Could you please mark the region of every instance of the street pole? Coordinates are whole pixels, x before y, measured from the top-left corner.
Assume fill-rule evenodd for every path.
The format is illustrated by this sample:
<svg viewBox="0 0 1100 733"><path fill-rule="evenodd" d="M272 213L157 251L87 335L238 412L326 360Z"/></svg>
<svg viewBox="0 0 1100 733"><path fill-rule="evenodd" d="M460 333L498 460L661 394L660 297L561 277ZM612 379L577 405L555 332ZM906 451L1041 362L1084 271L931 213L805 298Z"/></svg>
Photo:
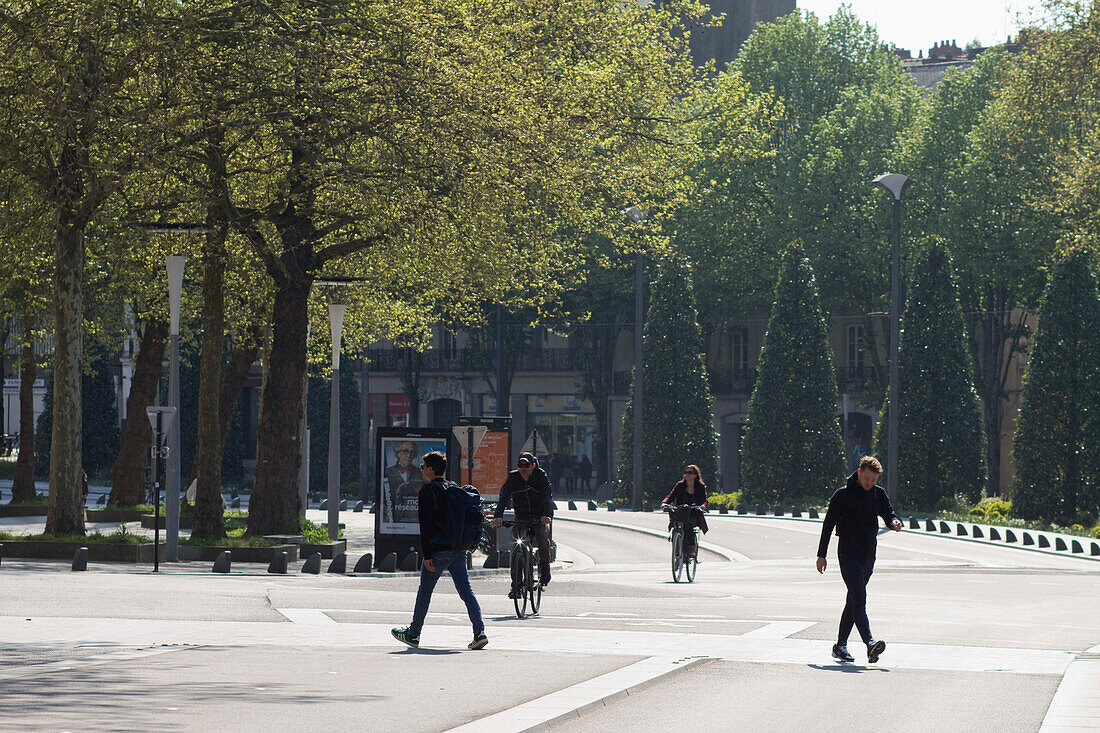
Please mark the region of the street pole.
<svg viewBox="0 0 1100 733"><path fill-rule="evenodd" d="M328 533L330 541L338 540L340 468L340 431L339 386L341 334L345 311L345 306L341 304L329 304L329 310L332 344L332 378L330 410L327 499L328 497Z"/></svg>
<svg viewBox="0 0 1100 733"><path fill-rule="evenodd" d="M496 415L502 416L507 414L504 404L504 346L503 307L499 302L496 307L496 358L497 404Z"/></svg>
<svg viewBox="0 0 1100 733"><path fill-rule="evenodd" d="M891 322L888 424L887 493L893 506L898 507L898 485L897 478L900 408L899 379L900 314L901 306L900 255L901 202L903 194L910 182L909 178L901 174L887 173L875 178L874 182L891 193L893 197L893 218L891 252Z"/></svg>
<svg viewBox="0 0 1100 733"><path fill-rule="evenodd" d="M633 418L632 504L635 511L641 511L643 507L642 476L643 478L642 429L644 360L643 345L643 303L644 299L643 280L643 254L639 243L636 251L635 272L634 367L633 394L632 402ZM646 214L636 206L632 206L622 211L630 220L639 225L645 221Z"/></svg>
<svg viewBox="0 0 1100 733"><path fill-rule="evenodd" d="M360 436L359 491L360 499L369 506L371 498L368 492L369 479L371 466L370 458L371 418L371 401L369 381L370 373L369 351L364 349L361 366L360 415Z"/></svg>
<svg viewBox="0 0 1100 733"><path fill-rule="evenodd" d="M177 561L178 554L180 503L180 419L172 419L168 427L168 450L165 495L166 507L166 560ZM179 328L181 295L185 264L185 257L177 255L166 257L170 302L170 350L169 405L178 414L180 407L179 345Z"/></svg>

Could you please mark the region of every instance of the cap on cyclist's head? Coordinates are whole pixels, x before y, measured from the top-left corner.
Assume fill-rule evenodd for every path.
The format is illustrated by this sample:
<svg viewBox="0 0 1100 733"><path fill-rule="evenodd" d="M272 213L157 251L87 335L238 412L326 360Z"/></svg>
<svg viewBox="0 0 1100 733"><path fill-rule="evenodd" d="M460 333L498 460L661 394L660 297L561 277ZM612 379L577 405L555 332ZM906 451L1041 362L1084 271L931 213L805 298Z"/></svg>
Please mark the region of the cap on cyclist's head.
<svg viewBox="0 0 1100 733"><path fill-rule="evenodd" d="M525 452L520 454L517 465L521 467L526 467L530 465L537 465L537 460L533 454L529 452Z"/></svg>

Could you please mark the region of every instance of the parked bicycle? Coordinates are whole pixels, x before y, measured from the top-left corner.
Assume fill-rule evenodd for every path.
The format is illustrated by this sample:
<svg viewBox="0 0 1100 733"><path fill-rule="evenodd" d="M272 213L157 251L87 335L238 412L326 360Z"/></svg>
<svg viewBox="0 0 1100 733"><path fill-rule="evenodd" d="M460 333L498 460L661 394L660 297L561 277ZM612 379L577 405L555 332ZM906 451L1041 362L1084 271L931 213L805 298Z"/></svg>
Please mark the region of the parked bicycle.
<svg viewBox="0 0 1100 733"><path fill-rule="evenodd" d="M700 508L692 503L683 505L665 505L665 511L669 513L672 526L670 537L672 554L671 559L671 566L674 582L680 582L682 574L686 571L688 582L693 582L696 574L697 564L697 556L687 554L685 539L687 531L694 532L694 544L697 554L699 543L698 530L692 521L692 513Z"/></svg>
<svg viewBox="0 0 1100 733"><path fill-rule="evenodd" d="M514 541L511 553L511 593L517 616L522 620L530 608L530 615L538 615L541 600L542 590L538 575L539 551L534 534L539 524L538 520L516 520L503 522L503 526L511 527Z"/></svg>

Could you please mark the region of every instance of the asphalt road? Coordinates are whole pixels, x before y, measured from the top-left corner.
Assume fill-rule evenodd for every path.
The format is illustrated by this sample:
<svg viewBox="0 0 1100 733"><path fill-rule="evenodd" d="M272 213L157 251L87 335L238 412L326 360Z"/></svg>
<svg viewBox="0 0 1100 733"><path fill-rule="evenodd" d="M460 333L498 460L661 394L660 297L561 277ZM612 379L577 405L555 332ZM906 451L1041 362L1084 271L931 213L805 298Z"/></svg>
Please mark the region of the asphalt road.
<svg viewBox="0 0 1100 733"><path fill-rule="evenodd" d="M0 576L0 731L359 730L407 731L556 729L605 732L611 725L645 732L685 726L694 730L968 730L1029 731L1058 729L1056 690L1100 727L1100 685L1080 684L1100 662L1100 562L992 546L910 531L883 534L868 599L873 631L889 645L879 664L871 666L854 642L855 664L840 664L828 656L845 594L832 549L825 576L813 570L820 524L784 519L711 515L703 552L696 583L672 583L664 515L562 511L554 529L560 561L537 618L515 619L503 574L474 578L491 645L480 653L465 650L470 631L464 608L446 577L440 581L418 651L403 648L389 637L388 628L409 623L417 577L267 575L265 566L237 564L228 576L211 574L209 564L166 564L156 576L147 568L93 563L86 573L71 573L67 563L2 560ZM371 515L347 513L348 531L362 537ZM592 521L629 525L658 534L594 525Z"/></svg>

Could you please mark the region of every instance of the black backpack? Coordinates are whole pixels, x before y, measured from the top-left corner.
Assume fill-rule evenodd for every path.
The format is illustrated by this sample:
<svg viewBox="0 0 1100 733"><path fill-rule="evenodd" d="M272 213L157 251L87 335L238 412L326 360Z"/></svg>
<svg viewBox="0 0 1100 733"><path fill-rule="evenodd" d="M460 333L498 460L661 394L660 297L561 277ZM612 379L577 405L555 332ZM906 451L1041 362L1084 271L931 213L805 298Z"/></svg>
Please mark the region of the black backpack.
<svg viewBox="0 0 1100 733"><path fill-rule="evenodd" d="M471 485L461 485L446 480L442 484L442 492L446 499L446 516L444 524L445 532L437 532L430 540L436 545L449 545L453 550L468 551L476 548L482 536L484 519L481 496L477 488Z"/></svg>

